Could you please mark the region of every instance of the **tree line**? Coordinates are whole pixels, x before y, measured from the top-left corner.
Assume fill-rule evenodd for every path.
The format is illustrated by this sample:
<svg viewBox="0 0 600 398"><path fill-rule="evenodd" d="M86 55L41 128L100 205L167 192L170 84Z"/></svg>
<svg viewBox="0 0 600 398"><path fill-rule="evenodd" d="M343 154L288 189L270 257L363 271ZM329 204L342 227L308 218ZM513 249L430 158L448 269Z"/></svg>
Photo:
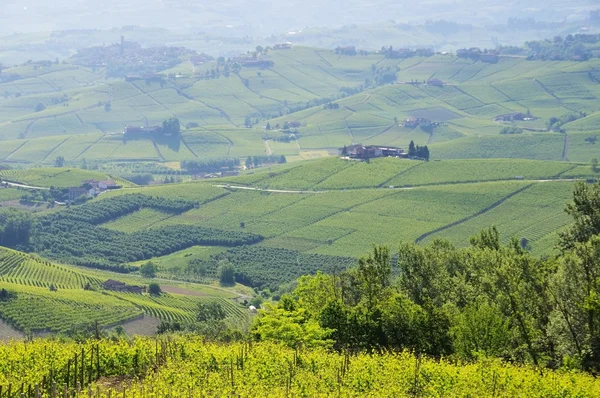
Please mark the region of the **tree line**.
<svg viewBox="0 0 600 398"><path fill-rule="evenodd" d="M529 363L548 368L580 368L594 373L600 370L600 183L593 185L580 182L575 184L573 201L565 208L575 222L560 235L557 245L561 253L553 257L536 258L515 238L504 245L496 228L492 227L471 238L469 248L456 248L446 241L437 240L427 246L401 244L397 257L393 257L387 247L375 247L370 255L361 259L357 267L343 272L300 277L296 287L257 318L252 330L254 339L282 341L292 346L328 345L341 350L361 351L409 350L434 356L455 356L468 360L484 357L498 357L512 362Z"/></svg>

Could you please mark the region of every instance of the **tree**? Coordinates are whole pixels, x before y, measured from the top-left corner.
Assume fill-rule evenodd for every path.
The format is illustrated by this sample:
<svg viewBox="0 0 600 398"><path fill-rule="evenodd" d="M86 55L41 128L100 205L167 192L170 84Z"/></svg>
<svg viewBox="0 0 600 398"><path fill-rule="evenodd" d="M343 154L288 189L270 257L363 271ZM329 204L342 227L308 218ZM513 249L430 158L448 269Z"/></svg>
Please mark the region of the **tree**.
<svg viewBox="0 0 600 398"><path fill-rule="evenodd" d="M415 146L414 141L411 140L409 144L408 155L410 157L415 157L416 155L416 150Z"/></svg>
<svg viewBox="0 0 600 398"><path fill-rule="evenodd" d="M593 184L588 184L582 181L577 181L574 185L573 200L565 209L566 213L572 216L574 220L573 225L563 232L559 232L559 245L564 252L573 249L577 243L587 242L592 236L600 233L600 182Z"/></svg>
<svg viewBox="0 0 600 398"><path fill-rule="evenodd" d="M162 289L161 289L159 284L157 283L150 283L148 288L148 292L152 295L154 296L158 296L162 293Z"/></svg>
<svg viewBox="0 0 600 398"><path fill-rule="evenodd" d="M62 156L57 156L55 160L55 167L61 168L64 167L65 161L64 157Z"/></svg>
<svg viewBox="0 0 600 398"><path fill-rule="evenodd" d="M46 106L42 103L38 103L37 105L36 103L35 109L34 107L35 112L40 112L46 109Z"/></svg>
<svg viewBox="0 0 600 398"><path fill-rule="evenodd" d="M110 112L112 108L110 102L106 102L104 106L105 113L106 112Z"/></svg>
<svg viewBox="0 0 600 398"><path fill-rule="evenodd" d="M279 164L283 164L287 163L287 160L285 156L283 155L282 154L279 158L278 162Z"/></svg>
<svg viewBox="0 0 600 398"><path fill-rule="evenodd" d="M139 271L141 275L147 278L154 278L156 275L157 270L158 270L156 265L152 262L148 262L141 265Z"/></svg>
<svg viewBox="0 0 600 398"><path fill-rule="evenodd" d="M248 116L245 117L244 126L247 128L251 128L252 126L252 122L250 117Z"/></svg>
<svg viewBox="0 0 600 398"><path fill-rule="evenodd" d="M322 328L316 320L307 318L305 309L297 307L291 298L284 296L277 306L273 306L267 305L267 309L261 311L252 328L252 333L257 340L266 341L274 341L283 343L293 348L324 346L328 347L334 342L328 338L333 330Z"/></svg>
<svg viewBox="0 0 600 398"><path fill-rule="evenodd" d="M209 322L220 321L225 319L227 315L221 304L217 302L210 302L208 303L199 303L197 309L196 320L199 322Z"/></svg>
<svg viewBox="0 0 600 398"><path fill-rule="evenodd" d="M33 231L34 221L33 216L28 212L18 210L14 208L9 208L7 209L0 209L0 246L12 247L25 246L29 245L31 236Z"/></svg>
<svg viewBox="0 0 600 398"><path fill-rule="evenodd" d="M271 130L271 126L269 122L267 122L266 126L266 130Z"/></svg>
<svg viewBox="0 0 600 398"><path fill-rule="evenodd" d="M223 285L235 285L235 270L233 264L229 263L229 262L224 260L220 264L218 268L219 281Z"/></svg>
<svg viewBox="0 0 600 398"><path fill-rule="evenodd" d="M180 136L181 126L179 119L175 117L172 117L168 119L163 121L162 132L163 135Z"/></svg>
<svg viewBox="0 0 600 398"><path fill-rule="evenodd" d="M591 161L591 167L593 172L598 172L598 160L597 158L593 158Z"/></svg>

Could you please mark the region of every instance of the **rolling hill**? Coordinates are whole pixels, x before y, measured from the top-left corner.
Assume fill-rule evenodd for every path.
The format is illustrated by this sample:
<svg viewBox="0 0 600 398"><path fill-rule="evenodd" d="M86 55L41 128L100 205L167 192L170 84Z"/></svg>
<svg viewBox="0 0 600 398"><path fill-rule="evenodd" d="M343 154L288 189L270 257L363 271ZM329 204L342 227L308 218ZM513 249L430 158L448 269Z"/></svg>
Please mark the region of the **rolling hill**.
<svg viewBox="0 0 600 398"><path fill-rule="evenodd" d="M448 54L392 60L379 53L353 56L338 55L334 51L295 46L292 50L272 50L266 56L275 64L264 69L245 67L239 72L207 78L205 72L215 70L217 64L209 63L194 67L187 62L165 72L178 77L160 82L105 79L105 70L94 70L70 64L25 66L5 70L21 78L0 85L5 95L0 101L0 136L3 140L0 161L15 165L51 164L57 156L63 156L68 163L78 164L84 160L103 163L123 161L156 162L189 160L222 157L244 157L275 153L299 160L336 153L341 146L356 143L407 146L410 141L431 146L433 158L521 158L588 162L595 153L593 140L597 133L599 84L596 70L600 61L532 61L519 57L501 57L497 63L486 63ZM126 125L153 125L175 115L187 127L179 138L160 140L125 140L121 133ZM393 84L372 87L378 75L386 71L394 73L396 80ZM404 127L406 118L421 118L437 123L434 128L419 126ZM561 132L547 131L550 118L567 118L569 122L560 124ZM513 114L529 115L512 122L497 122L498 117ZM500 131L507 126L520 127L522 134L501 135ZM284 129L286 122L298 126L290 130ZM444 85L426 84L434 79ZM249 120L253 128L243 127ZM40 103L44 110L35 111Z"/></svg>

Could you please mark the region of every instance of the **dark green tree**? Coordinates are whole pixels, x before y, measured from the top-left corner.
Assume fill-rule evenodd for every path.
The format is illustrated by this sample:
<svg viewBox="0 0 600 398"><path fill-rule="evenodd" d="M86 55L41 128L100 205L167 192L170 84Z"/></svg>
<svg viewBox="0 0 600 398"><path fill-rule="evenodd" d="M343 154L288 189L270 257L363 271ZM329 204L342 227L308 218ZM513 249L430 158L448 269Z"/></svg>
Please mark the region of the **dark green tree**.
<svg viewBox="0 0 600 398"><path fill-rule="evenodd" d="M416 152L416 148L414 142L414 141L411 140L409 144L408 152L408 156L410 157L414 157L418 154Z"/></svg>
<svg viewBox="0 0 600 398"><path fill-rule="evenodd" d="M159 284L157 283L150 283L148 287L148 293L154 296L159 296L162 292L162 290Z"/></svg>
<svg viewBox="0 0 600 398"><path fill-rule="evenodd" d="M218 268L218 272L219 280L222 285L235 285L235 270L233 265L227 261L222 261Z"/></svg>
<svg viewBox="0 0 600 398"><path fill-rule="evenodd" d="M62 156L57 156L55 160L55 167L61 168L64 167L65 161L64 157Z"/></svg>
<svg viewBox="0 0 600 398"><path fill-rule="evenodd" d="M220 321L225 319L227 315L221 304L217 302L210 302L208 303L199 303L197 308L196 319L199 322L207 322Z"/></svg>

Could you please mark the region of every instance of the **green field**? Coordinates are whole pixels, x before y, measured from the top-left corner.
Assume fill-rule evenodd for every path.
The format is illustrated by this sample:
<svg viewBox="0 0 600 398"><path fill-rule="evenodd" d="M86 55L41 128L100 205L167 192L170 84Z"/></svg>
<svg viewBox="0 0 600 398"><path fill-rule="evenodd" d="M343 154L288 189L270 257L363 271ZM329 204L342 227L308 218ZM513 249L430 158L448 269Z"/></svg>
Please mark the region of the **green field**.
<svg viewBox="0 0 600 398"><path fill-rule="evenodd" d="M47 188L51 187L60 188L65 188L75 186L79 186L87 180L94 180L101 181L112 180L124 187L130 187L135 186L131 182L111 176L101 172L77 169L65 168L45 168L41 169L6 170L0 171L0 178L12 182L16 182L33 186Z"/></svg>
<svg viewBox="0 0 600 398"><path fill-rule="evenodd" d="M269 173L260 173L209 182L195 182L157 187L142 187L110 193L106 197L134 192L203 201L203 205L179 215L169 215L154 211L143 210L110 223L106 227L129 232L146 229L180 225L193 225L259 234L267 238L259 245L274 248L284 248L304 253L359 257L369 250L370 244L385 244L394 247L401 241L426 241L437 237L446 238L462 246L468 243L468 237L491 225L497 225L504 238L526 238L535 253L550 253L553 249L556 232L568 224L569 220L562 210L569 199L572 182L566 180L577 178L593 178L598 175L587 165L562 162L499 159L479 160L452 160L423 162L398 159L376 159L368 163L347 161L330 158L274 169ZM181 259L188 252L182 252L181 256L167 257L159 262L162 270L172 275L171 269L185 269L186 261ZM208 254L202 251L189 254L194 258L205 258ZM252 190L236 189L243 184Z"/></svg>
<svg viewBox="0 0 600 398"><path fill-rule="evenodd" d="M314 151L336 152L341 146L356 143L407 146L411 140L420 145L429 144L434 159L477 158L518 158L552 160L589 161L594 148L583 139L598 133L600 84L592 77L598 62L536 61L507 57L494 64L476 62L451 55L391 60L378 53L365 56L340 56L331 51L298 46L291 50L270 52L274 67L262 70L244 68L238 73L211 79L193 77L187 72L179 78L160 83L127 82L117 79L102 80L97 73L82 67L53 66L27 71L23 78L11 84L0 84L8 93L0 102L0 137L7 143L0 151L0 161L16 164L52 164L58 155L74 164L83 160L103 162L132 161L176 161L228 156L243 157L275 153L299 159ZM172 116L177 116L183 125L194 123L200 126L184 130L180 138L162 142L123 140L121 133L126 125L155 125ZM397 65L397 83L376 87L361 87L367 79L373 78L372 66ZM546 133L548 119L584 111L587 116L562 126L566 133ZM407 117L425 118L441 124L432 130L401 127ZM495 122L494 118L513 112L529 113L532 119L505 123ZM292 142L281 142L288 132L282 129L285 122L300 122ZM525 133L515 136L500 136L499 132L506 124L523 128ZM433 75L446 84L442 87L411 83L427 81ZM45 104L46 110L33 112L37 103ZM255 124L251 129L243 127L247 117ZM324 108L322 103L336 102L336 108ZM111 110L106 112L103 104L110 100ZM21 91L18 98L13 93L15 85ZM52 101L64 95L66 102ZM273 130L264 131L267 121Z"/></svg>

